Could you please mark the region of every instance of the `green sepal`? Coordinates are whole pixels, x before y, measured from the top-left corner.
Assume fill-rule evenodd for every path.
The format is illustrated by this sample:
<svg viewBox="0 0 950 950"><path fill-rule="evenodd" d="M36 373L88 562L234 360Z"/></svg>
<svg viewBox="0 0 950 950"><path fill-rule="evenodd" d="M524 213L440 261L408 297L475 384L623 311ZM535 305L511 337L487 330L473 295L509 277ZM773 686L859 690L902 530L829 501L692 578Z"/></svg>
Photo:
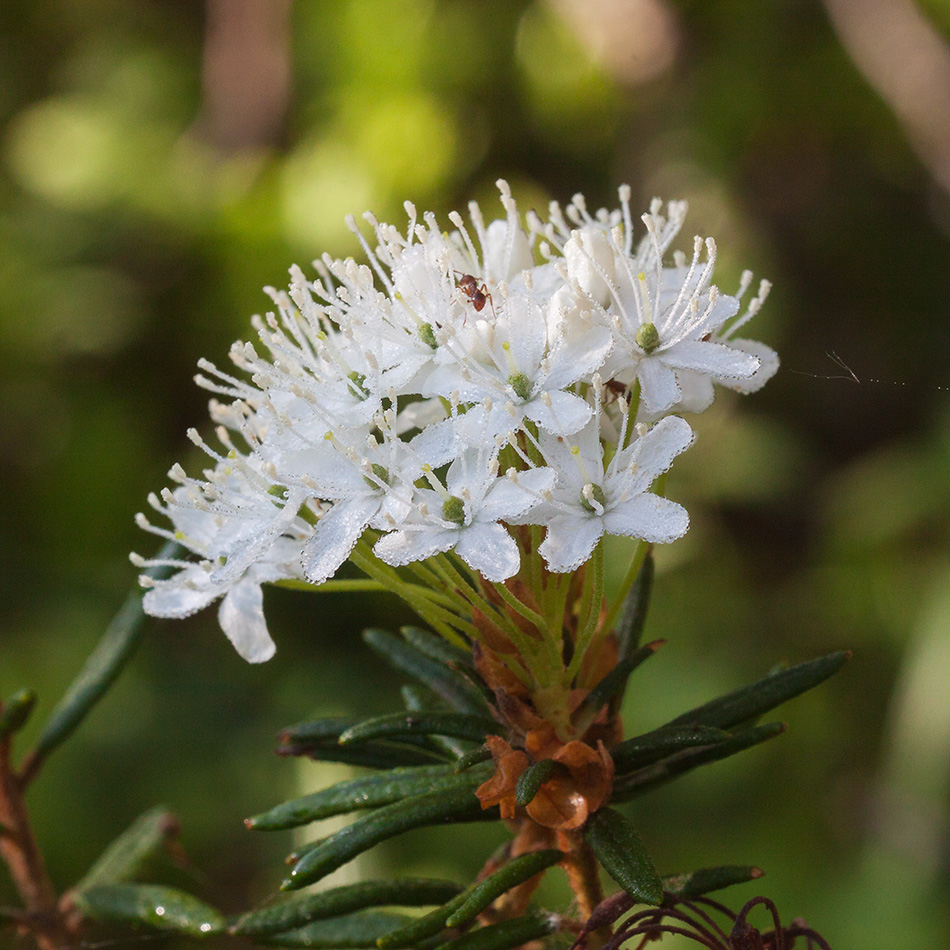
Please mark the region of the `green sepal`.
<svg viewBox="0 0 950 950"><path fill-rule="evenodd" d="M770 674L756 682L711 701L671 720L666 726L693 725L704 725L728 729L736 725L749 722L789 700L818 685L839 670L851 656L850 651L838 651Z"/></svg>
<svg viewBox="0 0 950 950"><path fill-rule="evenodd" d="M520 885L559 862L564 856L561 851L554 849L546 849L528 853L515 858L493 873L465 891L465 901L446 918L446 927L461 927L473 920L502 894Z"/></svg>
<svg viewBox="0 0 950 950"><path fill-rule="evenodd" d="M590 817L584 828L584 837L600 863L612 878L629 894L640 902L653 906L659 905L663 898L663 884L656 871L653 862L632 825L622 814L609 807L600 809Z"/></svg>
<svg viewBox="0 0 950 950"><path fill-rule="evenodd" d="M123 883L134 879L151 857L160 852L169 842L177 837L179 830L178 820L165 807L156 807L143 814L110 844L75 887L75 891L83 891L96 886Z"/></svg>
<svg viewBox="0 0 950 950"><path fill-rule="evenodd" d="M34 708L37 698L35 692L29 689L23 689L18 691L0 705L0 743L22 729L28 720Z"/></svg>
<svg viewBox="0 0 950 950"><path fill-rule="evenodd" d="M446 736L483 743L487 734L494 734L498 727L494 721L486 717L459 713L431 712L416 712L391 714L364 721L344 731L338 739L339 745L346 746L380 738L404 739L408 737L433 735Z"/></svg>
<svg viewBox="0 0 950 950"><path fill-rule="evenodd" d="M137 591L128 596L83 667L49 717L31 754L33 768L73 732L112 685L137 647L140 640L144 616L141 593ZM155 557L159 560L172 559L181 553L181 547L173 542L167 542ZM160 567L145 572L151 577L162 578L173 572L175 567Z"/></svg>
<svg viewBox="0 0 950 950"><path fill-rule="evenodd" d="M724 730L709 726L687 726L683 727L664 727L626 740L611 748L610 752L618 776L635 769L641 768L683 749L699 746L715 744L731 738L732 734Z"/></svg>
<svg viewBox="0 0 950 950"><path fill-rule="evenodd" d="M492 758L491 750L486 744L477 748L470 750L459 756L454 768L455 773L459 774L473 767Z"/></svg>
<svg viewBox="0 0 950 950"><path fill-rule="evenodd" d="M456 711L476 715L486 715L488 708L483 697L464 677L428 655L423 651L388 632L376 629L370 629L363 632L363 638L367 645L397 669L414 677L437 693Z"/></svg>
<svg viewBox="0 0 950 950"><path fill-rule="evenodd" d="M365 776L339 783L305 797L278 805L266 812L245 820L248 828L267 831L287 829L325 818L358 810L383 806L428 792L445 791L460 787L471 788L472 776L459 777L451 766L422 766L411 768L391 770L380 774Z"/></svg>
<svg viewBox="0 0 950 950"><path fill-rule="evenodd" d="M438 950L510 950L546 936L557 930L558 922L555 916L536 912L521 917L482 927L439 945Z"/></svg>
<svg viewBox="0 0 950 950"><path fill-rule="evenodd" d="M376 948L379 940L382 936L404 925L410 919L405 915L382 911L367 910L357 912L347 916L334 919L316 921L299 930L258 938L256 942L285 947L303 947L315 950L357 950L361 948Z"/></svg>
<svg viewBox="0 0 950 950"><path fill-rule="evenodd" d="M613 668L587 695L571 716L572 724L577 734L583 735L594 721L602 708L618 694L622 694L633 671L647 659L653 655L665 641L658 640L632 651L631 655L619 661Z"/></svg>
<svg viewBox="0 0 950 950"><path fill-rule="evenodd" d="M451 789L422 794L382 807L323 840L296 863L289 878L282 883L282 890L295 890L312 883L347 863L359 854L381 842L409 830L427 825L497 819L498 813L496 808L484 810L474 792L480 782L467 775L468 782Z"/></svg>
<svg viewBox="0 0 950 950"><path fill-rule="evenodd" d="M628 773L615 781L612 797L612 801L623 801L664 784L699 766L723 759L775 737L785 731L784 723L773 722L761 725L732 734L729 738L711 746L705 745L698 748L684 750L644 768Z"/></svg>
<svg viewBox="0 0 950 950"><path fill-rule="evenodd" d="M261 936L299 929L314 921L349 914L362 909L387 905L409 906L440 905L458 895L463 890L460 885L448 881L417 879L407 879L395 881L368 881L344 886L318 893L305 895L259 910L246 913L227 929L234 935Z"/></svg>
<svg viewBox="0 0 950 950"><path fill-rule="evenodd" d="M540 760L527 768L518 778L515 791L516 803L521 806L526 806L533 800L542 785L556 775L570 773L566 766L549 758Z"/></svg>
<svg viewBox="0 0 950 950"><path fill-rule="evenodd" d="M137 924L183 933L193 937L204 937L223 932L225 924L224 918L217 910L183 891L160 885L114 884L91 887L73 894L73 902L83 917L95 920L133 925Z"/></svg>
<svg viewBox="0 0 950 950"><path fill-rule="evenodd" d="M682 874L667 876L662 879L664 895L664 903L693 899L714 891L760 878L764 874L760 868L753 866L722 866L700 869Z"/></svg>

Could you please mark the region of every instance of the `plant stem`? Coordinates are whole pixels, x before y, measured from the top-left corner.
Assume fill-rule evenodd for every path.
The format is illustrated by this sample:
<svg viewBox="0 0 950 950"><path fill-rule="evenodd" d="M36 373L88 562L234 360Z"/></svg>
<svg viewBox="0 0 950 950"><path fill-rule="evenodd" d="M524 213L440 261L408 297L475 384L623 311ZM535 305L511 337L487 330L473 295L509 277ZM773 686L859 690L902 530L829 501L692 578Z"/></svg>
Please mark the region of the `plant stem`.
<svg viewBox="0 0 950 950"><path fill-rule="evenodd" d="M560 865L567 874L570 885L577 901L578 910L582 921L586 921L603 898L598 864L592 850L579 831L557 830L557 846L566 854ZM610 927L597 929L587 936L587 950L596 950L611 937Z"/></svg>
<svg viewBox="0 0 950 950"><path fill-rule="evenodd" d="M11 740L9 736L0 743L0 844L0 855L6 864L26 911L24 927L33 935L39 950L59 950L70 943L70 938L57 904L57 897L31 827L23 796L23 784L20 777L12 769L10 760Z"/></svg>

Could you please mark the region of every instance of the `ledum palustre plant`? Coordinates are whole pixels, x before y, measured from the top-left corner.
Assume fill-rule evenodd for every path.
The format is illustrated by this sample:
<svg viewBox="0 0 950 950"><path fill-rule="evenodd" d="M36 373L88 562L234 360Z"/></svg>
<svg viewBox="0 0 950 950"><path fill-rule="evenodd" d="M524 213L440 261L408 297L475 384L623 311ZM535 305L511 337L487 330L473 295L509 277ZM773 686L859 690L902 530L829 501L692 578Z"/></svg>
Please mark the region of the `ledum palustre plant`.
<svg viewBox="0 0 950 950"><path fill-rule="evenodd" d="M279 753L359 766L361 775L246 820L252 830L277 831L352 812L352 823L293 852L283 885L287 898L229 919L185 893L135 881L140 865L121 856L161 846L154 817L111 848L105 861L55 904L58 930L31 929L51 946L94 920L238 937L282 946L487 949L545 945L642 946L699 913L695 939L710 946L790 948L796 939L825 944L805 925L760 932L740 910L729 933L701 922L706 893L759 877L757 867L714 866L661 877L621 804L682 774L777 736L784 726L759 718L837 671L847 654L836 653L776 672L640 735L625 736L620 708L628 679L663 644L643 637L653 577L652 547L679 539L689 529L686 509L664 496L668 470L695 437L685 417L709 407L718 385L753 393L778 370L776 353L740 332L766 299L767 281L751 297L748 271L731 296L714 285L715 242L695 237L690 254L673 249L686 205L657 202L635 223L624 186L618 210L589 213L581 196L523 220L505 182L499 182L504 217L485 223L477 205L450 217L451 231L407 203L408 224L400 230L366 215L372 239L351 220L364 260L316 260L313 279L294 266L289 292L268 290L276 310L253 320L259 342L232 346L233 374L204 361L197 381L211 392L216 448L193 430L188 435L210 458L200 477L172 468L173 487L149 498L162 523L139 516L140 526L168 542L157 558L132 557L141 569L146 614L182 618L220 599L219 624L243 658L264 662L275 652L263 615L263 583L323 594L343 590L394 592L420 617L420 627L365 631L365 642L406 676L405 709L376 719L332 718L294 725L281 733ZM396 878L304 891L376 844L416 827L502 820L511 834L472 883ZM544 873L565 873L574 897L569 908L538 908L531 901ZM628 537L629 563L619 587L605 583L605 538ZM639 905L652 910L633 928L619 916ZM9 923L31 932L30 920L13 915Z"/></svg>

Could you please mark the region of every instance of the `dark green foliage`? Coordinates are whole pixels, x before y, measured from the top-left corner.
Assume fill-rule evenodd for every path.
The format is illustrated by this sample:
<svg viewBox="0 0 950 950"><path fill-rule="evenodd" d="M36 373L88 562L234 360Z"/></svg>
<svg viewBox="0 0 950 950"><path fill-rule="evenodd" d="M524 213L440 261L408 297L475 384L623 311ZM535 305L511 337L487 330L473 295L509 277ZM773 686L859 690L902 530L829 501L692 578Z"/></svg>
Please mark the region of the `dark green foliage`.
<svg viewBox="0 0 950 950"><path fill-rule="evenodd" d="M376 948L380 938L403 924L409 919L404 915L378 911L364 911L334 919L316 921L299 930L258 938L258 942L287 947L308 947L317 950L350 950L354 948Z"/></svg>
<svg viewBox="0 0 950 950"><path fill-rule="evenodd" d="M588 694L572 715L572 721L578 733L583 734L596 717L604 705L622 696L632 672L656 652L662 641L658 641L635 650L628 656L621 659L617 664Z"/></svg>
<svg viewBox="0 0 950 950"><path fill-rule="evenodd" d="M77 892L101 885L123 883L136 878L150 859L164 849L178 835L179 825L177 820L165 807L156 807L142 815L106 849L80 882L76 886Z"/></svg>
<svg viewBox="0 0 950 950"><path fill-rule="evenodd" d="M471 922L495 900L507 891L521 884L562 860L563 853L554 849L548 849L531 852L513 859L498 870L467 890L465 900L446 920L446 925L450 927L460 927Z"/></svg>
<svg viewBox="0 0 950 950"><path fill-rule="evenodd" d="M85 917L94 920L134 925L143 925L165 930L176 931L192 937L207 937L221 932L224 928L224 920L218 911L187 893L166 886L137 884L113 884L91 887L76 893L73 899L77 908Z"/></svg>
<svg viewBox="0 0 950 950"><path fill-rule="evenodd" d="M557 774L567 774L568 770L563 764L550 759L543 759L530 766L522 773L517 782L515 796L517 805L525 806L532 801L542 785Z"/></svg>
<svg viewBox="0 0 950 950"><path fill-rule="evenodd" d="M651 905L659 905L663 897L663 884L639 836L626 818L614 809L603 807L588 820L584 830L584 836L601 865L626 892L641 902Z"/></svg>
<svg viewBox="0 0 950 950"><path fill-rule="evenodd" d="M439 695L456 711L476 715L486 715L489 709L483 696L463 677L415 646L387 632L379 630L366 630L363 635L365 642L394 667L418 679Z"/></svg>
<svg viewBox="0 0 950 950"><path fill-rule="evenodd" d="M377 738L400 738L421 735L427 736L431 735L448 736L482 743L486 735L497 731L497 724L489 718L458 713L424 712L411 712L407 714L398 713L364 721L349 728L339 735L339 743L344 746L353 745Z"/></svg>
<svg viewBox="0 0 950 950"><path fill-rule="evenodd" d="M391 905L406 906L420 906L443 903L457 896L461 890L461 886L446 881L411 879L396 881L366 881L284 901L278 904L245 914L228 929L231 933L256 937L298 929L316 920L343 916L365 908Z"/></svg>
<svg viewBox="0 0 950 950"><path fill-rule="evenodd" d="M668 782L702 765L721 760L781 734L786 729L783 723L771 723L738 732L717 743L684 750L644 768L628 773L615 782L612 801L623 801Z"/></svg>
<svg viewBox="0 0 950 950"><path fill-rule="evenodd" d="M358 854L385 840L411 829L433 824L497 819L497 809L483 811L474 791L479 783L466 774L468 782L453 789L419 795L382 807L327 838L298 861L282 887L286 890L294 890L312 883L347 863Z"/></svg>
<svg viewBox="0 0 950 950"><path fill-rule="evenodd" d="M24 689L16 692L0 705L0 742L22 729L30 717L36 702L36 695L32 690Z"/></svg>
<svg viewBox="0 0 950 950"><path fill-rule="evenodd" d="M472 774L462 777L456 774L451 766L424 766L415 768L392 769L337 784L302 798L279 805L262 814L246 820L247 826L256 830L279 830L298 826L320 819L361 809L381 807L422 793L472 787ZM487 779L491 772L487 768L477 772L477 778Z"/></svg>
<svg viewBox="0 0 950 950"><path fill-rule="evenodd" d="M33 768L69 737L116 680L139 644L144 617L141 593L136 590L129 594L124 604L107 629L81 671L50 715L40 735L32 754ZM169 541L158 554L157 559L174 558L181 550L177 544ZM146 572L156 578L169 575L171 569L163 567Z"/></svg>
<svg viewBox="0 0 950 950"><path fill-rule="evenodd" d="M671 720L666 726L698 725L711 726L725 729L754 720L766 712L818 685L839 670L851 656L849 651L837 651L787 669L772 673L752 684L711 701Z"/></svg>
<svg viewBox="0 0 950 950"><path fill-rule="evenodd" d="M611 749L611 754L618 774L648 765L674 752L687 748L714 744L729 738L731 734L724 730L706 726L671 727L667 726L624 741Z"/></svg>
<svg viewBox="0 0 950 950"><path fill-rule="evenodd" d="M684 874L664 877L662 881L665 902L669 900L690 900L708 893L737 884L745 883L759 878L763 872L755 866L722 866L699 869Z"/></svg>
<svg viewBox="0 0 950 950"><path fill-rule="evenodd" d="M546 936L557 929L557 921L553 916L536 913L531 913L522 917L486 926L439 945L440 950L506 950Z"/></svg>

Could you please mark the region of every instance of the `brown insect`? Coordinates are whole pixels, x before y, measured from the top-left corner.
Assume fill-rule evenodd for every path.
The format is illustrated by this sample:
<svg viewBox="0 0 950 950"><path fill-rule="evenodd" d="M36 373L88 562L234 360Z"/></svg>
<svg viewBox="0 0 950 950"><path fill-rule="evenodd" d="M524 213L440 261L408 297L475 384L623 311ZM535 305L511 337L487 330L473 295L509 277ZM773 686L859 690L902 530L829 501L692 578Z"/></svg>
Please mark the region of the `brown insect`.
<svg viewBox="0 0 950 950"><path fill-rule="evenodd" d="M486 303L489 303L494 314L493 301L485 283L479 284L477 278L469 274L459 274L457 285L464 295L469 298L474 308L478 312L482 311Z"/></svg>

